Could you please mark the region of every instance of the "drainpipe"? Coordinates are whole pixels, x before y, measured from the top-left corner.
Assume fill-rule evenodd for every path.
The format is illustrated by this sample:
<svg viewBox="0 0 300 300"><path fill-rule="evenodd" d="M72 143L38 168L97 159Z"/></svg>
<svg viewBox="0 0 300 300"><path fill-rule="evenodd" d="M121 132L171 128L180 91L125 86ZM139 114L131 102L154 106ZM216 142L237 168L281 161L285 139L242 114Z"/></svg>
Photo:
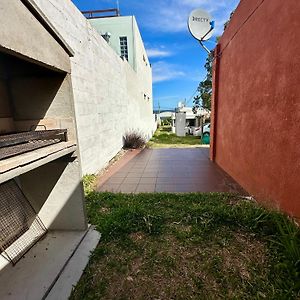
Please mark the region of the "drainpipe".
<svg viewBox="0 0 300 300"><path fill-rule="evenodd" d="M219 78L220 56L220 44L217 44L217 45L214 51L213 73L213 77L212 84L213 82L212 101L211 122L212 125L211 128L212 129L210 135L211 139L210 150L210 157L211 161L215 162L216 158L217 136L218 114L219 82Z"/></svg>

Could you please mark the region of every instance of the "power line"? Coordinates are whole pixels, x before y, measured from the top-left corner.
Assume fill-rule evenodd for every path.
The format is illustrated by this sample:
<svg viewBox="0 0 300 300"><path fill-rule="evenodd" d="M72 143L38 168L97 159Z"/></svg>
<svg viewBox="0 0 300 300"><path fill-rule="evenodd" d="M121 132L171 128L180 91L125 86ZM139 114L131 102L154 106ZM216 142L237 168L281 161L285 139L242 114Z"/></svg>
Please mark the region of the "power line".
<svg viewBox="0 0 300 300"><path fill-rule="evenodd" d="M197 89L195 91L186 103L186 105L191 101L198 91L198 86Z"/></svg>
<svg viewBox="0 0 300 300"><path fill-rule="evenodd" d="M197 91L195 91L186 103L187 104L190 102L198 91L198 86L196 90ZM203 78L203 80L199 82L202 82L204 81L207 80L207 75Z"/></svg>

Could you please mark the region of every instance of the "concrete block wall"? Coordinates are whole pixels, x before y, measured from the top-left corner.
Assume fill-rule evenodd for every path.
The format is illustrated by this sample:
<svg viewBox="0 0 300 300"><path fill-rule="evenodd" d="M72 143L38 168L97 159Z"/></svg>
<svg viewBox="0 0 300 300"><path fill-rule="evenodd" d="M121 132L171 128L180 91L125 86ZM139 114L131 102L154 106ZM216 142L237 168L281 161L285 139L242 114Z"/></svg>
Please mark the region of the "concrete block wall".
<svg viewBox="0 0 300 300"><path fill-rule="evenodd" d="M71 73L79 144L83 170L83 174L95 173L103 168L117 153L123 145L123 135L129 130L139 130L149 138L155 130L155 120L152 111L152 84L151 69L147 70L148 76L134 71L127 61L123 61L89 23L70 0L31 0L40 8L51 23L76 54L71 59ZM151 100L144 100L144 88L145 84L151 92Z"/></svg>

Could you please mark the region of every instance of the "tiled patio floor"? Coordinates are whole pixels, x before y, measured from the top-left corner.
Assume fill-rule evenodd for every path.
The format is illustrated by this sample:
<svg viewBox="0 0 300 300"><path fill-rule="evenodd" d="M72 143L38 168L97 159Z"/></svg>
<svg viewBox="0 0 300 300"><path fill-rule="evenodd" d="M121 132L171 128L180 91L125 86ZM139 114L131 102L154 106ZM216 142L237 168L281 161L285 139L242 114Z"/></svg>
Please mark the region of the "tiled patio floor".
<svg viewBox="0 0 300 300"><path fill-rule="evenodd" d="M209 148L195 148L191 149L147 149L140 151L138 150L130 151L113 166L109 169L107 173L100 178L97 189L99 191L104 191L130 193L153 192L175 192L179 193L194 192L236 192L245 194L241 187L229 176L216 165L209 160Z"/></svg>

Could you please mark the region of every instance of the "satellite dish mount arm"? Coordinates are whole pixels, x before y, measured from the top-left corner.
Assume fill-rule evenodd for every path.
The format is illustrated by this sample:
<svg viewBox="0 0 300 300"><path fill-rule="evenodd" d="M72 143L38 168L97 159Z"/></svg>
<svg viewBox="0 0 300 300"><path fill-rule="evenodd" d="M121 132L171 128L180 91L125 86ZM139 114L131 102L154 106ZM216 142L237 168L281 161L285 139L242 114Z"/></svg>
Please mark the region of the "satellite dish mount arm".
<svg viewBox="0 0 300 300"><path fill-rule="evenodd" d="M202 40L199 40L199 42L203 49L209 54L212 52L204 45Z"/></svg>
<svg viewBox="0 0 300 300"><path fill-rule="evenodd" d="M206 52L210 54L211 51L203 44L203 42L205 38L215 27L215 21L211 21L210 24L211 26L209 31L203 36L201 40L199 40L200 45L201 45Z"/></svg>

